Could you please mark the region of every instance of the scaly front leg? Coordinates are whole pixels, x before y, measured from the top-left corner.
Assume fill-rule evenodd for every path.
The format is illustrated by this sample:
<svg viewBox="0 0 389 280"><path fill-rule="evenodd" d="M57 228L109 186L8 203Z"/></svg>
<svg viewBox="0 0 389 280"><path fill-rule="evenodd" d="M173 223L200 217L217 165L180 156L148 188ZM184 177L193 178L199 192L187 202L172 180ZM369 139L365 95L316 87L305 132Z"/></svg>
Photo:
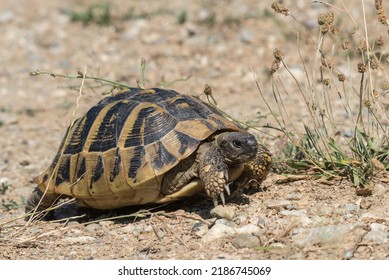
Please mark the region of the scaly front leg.
<svg viewBox="0 0 389 280"><path fill-rule="evenodd" d="M203 183L206 194L212 198L215 206L217 206L218 202L218 198L219 196L224 206L225 204L224 188L226 190L229 195L229 189L227 184L228 178L228 167L223 156L219 150L214 143L204 143L199 147L198 152L197 160L199 164L199 176Z"/></svg>

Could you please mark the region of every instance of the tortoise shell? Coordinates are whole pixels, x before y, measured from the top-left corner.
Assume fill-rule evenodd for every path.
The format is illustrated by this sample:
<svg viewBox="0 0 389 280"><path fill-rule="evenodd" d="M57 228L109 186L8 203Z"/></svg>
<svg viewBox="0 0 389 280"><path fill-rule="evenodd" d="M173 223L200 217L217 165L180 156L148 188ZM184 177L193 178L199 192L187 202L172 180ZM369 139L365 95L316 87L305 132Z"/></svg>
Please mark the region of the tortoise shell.
<svg viewBox="0 0 389 280"><path fill-rule="evenodd" d="M35 179L40 190L49 194L62 194L77 198L81 205L101 209L116 208L131 205L151 203L160 203L188 195L184 189L177 193L166 196L162 194L160 190L162 178L164 174L196 151L200 143L216 133L224 131L243 131L238 125L224 117L219 111L195 97L182 95L172 90L154 88L150 89L131 88L126 91L105 98L95 105L83 116L74 121L68 128L60 146L58 152L49 168Z"/></svg>

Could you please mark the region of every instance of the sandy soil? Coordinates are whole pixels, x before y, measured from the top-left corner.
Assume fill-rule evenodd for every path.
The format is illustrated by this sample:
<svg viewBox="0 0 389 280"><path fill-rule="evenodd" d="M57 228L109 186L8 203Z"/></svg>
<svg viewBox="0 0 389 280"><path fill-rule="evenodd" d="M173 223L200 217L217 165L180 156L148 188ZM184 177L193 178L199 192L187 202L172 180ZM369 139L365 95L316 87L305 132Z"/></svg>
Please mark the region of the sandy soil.
<svg viewBox="0 0 389 280"><path fill-rule="evenodd" d="M2 185L0 216L0 259L311 259L389 259L388 227L389 223L389 189L387 184L373 181L372 194L365 197L358 196L352 184L346 180L328 180L314 178L308 175L282 175L272 172L263 184L263 190L251 191L233 196L227 201L229 213L211 214L212 202L203 195L161 208L148 210L143 216L128 217L111 221L105 218L131 214L141 209L137 208L100 212L67 206L57 211L56 216L63 222L37 221L26 225L23 219L16 219L24 213L24 202L35 186L32 180L49 165L55 155L60 141L74 114L79 116L100 99L103 88L92 88L97 84L87 80L79 106L75 111L80 80L55 78L48 76L29 77L29 72L36 70L75 74L86 69L87 74L119 81L135 86L140 77L140 58L147 58L146 87L158 86L162 76L167 81L191 75L188 81L174 83L170 88L185 94L202 95L205 84L210 84L219 107L240 120L254 120L259 112L261 126L273 122L259 94L252 73L258 77L266 97L272 97L269 75L273 49L277 47L286 51L291 65L297 64L299 60L296 44L296 30L291 29L292 20L271 11L271 1L193 1L188 5L186 1L138 1L136 5L126 1L111 1L111 21L105 26L94 21L84 24L79 21L71 21L71 13L84 13L96 1L27 1L1 0L0 5L0 45L2 49L0 57L0 181ZM303 1L284 1L296 3L289 7L307 29L315 28L317 16L328 10L323 5L308 5ZM272 130L252 132L277 156L282 136ZM292 95L287 102L294 107L296 116L304 110ZM347 1L355 6L351 12L360 13L359 1ZM374 7L368 6L369 15L374 15ZM307 45L303 52L315 51ZM214 228L222 228L218 234Z"/></svg>

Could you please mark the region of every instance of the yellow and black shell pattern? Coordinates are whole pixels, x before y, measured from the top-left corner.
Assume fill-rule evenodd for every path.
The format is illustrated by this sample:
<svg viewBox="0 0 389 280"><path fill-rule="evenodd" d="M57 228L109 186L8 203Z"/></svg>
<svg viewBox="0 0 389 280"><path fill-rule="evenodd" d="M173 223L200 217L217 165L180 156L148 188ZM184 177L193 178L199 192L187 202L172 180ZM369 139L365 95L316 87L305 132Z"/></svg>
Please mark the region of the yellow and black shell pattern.
<svg viewBox="0 0 389 280"><path fill-rule="evenodd" d="M62 194L77 198L81 205L101 209L116 208L131 205L143 204L163 201L163 196L160 191L161 182L164 174L190 155L195 152L200 143L218 131L239 131L243 129L224 117L217 110L193 96L182 95L172 90L131 88L126 91L103 99L89 110L85 115L77 119L67 130L57 154L49 168L36 178L37 186L44 192L55 194Z"/></svg>

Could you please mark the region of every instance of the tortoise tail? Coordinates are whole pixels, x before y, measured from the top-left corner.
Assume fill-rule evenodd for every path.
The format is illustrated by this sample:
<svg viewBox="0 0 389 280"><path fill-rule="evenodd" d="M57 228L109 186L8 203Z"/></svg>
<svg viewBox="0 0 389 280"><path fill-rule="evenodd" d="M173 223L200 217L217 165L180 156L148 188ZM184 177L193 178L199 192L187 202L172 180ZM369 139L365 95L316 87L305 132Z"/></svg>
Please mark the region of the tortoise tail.
<svg viewBox="0 0 389 280"><path fill-rule="evenodd" d="M57 194L51 194L42 192L38 187L36 187L29 197L26 204L25 208L25 212L28 213L32 212L36 207L36 212L39 212L48 208L53 205L53 203L57 200L58 196Z"/></svg>

